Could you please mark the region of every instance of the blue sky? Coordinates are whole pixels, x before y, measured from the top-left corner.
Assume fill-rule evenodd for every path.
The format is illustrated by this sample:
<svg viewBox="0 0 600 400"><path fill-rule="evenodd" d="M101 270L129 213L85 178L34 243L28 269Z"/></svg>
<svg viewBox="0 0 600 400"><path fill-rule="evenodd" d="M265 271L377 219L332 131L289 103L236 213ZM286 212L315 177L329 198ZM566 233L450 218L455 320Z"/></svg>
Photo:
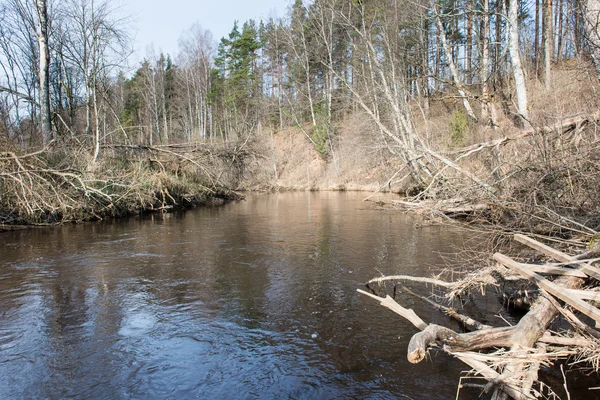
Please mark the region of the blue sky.
<svg viewBox="0 0 600 400"><path fill-rule="evenodd" d="M155 51L177 55L178 41L181 34L195 23L199 23L203 28L212 31L215 42L230 32L233 26L234 20L243 22L251 18L255 19L266 18L270 16L283 16L291 0L168 0L164 1L154 0L119 0L122 14L131 16L131 30L134 38L136 54L134 58L138 60L144 57L148 46L153 44Z"/></svg>

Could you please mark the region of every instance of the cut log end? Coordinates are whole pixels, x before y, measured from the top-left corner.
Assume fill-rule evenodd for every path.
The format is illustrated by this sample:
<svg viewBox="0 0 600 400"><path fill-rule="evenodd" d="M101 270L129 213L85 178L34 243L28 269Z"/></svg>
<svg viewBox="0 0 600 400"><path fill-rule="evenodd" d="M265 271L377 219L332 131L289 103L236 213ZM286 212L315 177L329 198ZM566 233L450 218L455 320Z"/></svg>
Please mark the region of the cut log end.
<svg viewBox="0 0 600 400"><path fill-rule="evenodd" d="M420 348L408 353L407 358L409 362L415 364L420 362L425 358L426 352L424 349Z"/></svg>

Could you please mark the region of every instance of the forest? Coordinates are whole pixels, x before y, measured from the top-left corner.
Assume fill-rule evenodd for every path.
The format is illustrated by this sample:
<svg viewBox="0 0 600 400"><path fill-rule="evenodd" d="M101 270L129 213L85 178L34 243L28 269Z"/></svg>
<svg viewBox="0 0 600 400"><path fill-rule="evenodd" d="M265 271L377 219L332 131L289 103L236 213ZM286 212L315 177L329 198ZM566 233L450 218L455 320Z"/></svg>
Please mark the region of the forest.
<svg viewBox="0 0 600 400"><path fill-rule="evenodd" d="M128 19L120 16L114 2L85 0L53 1L3 0L0 4L0 134L2 145L0 185L2 223L38 223L100 218L145 209L162 209L201 202L208 197L228 198L234 189L255 188L277 190L287 157L300 150L276 148L293 136L318 158L317 162L341 176L334 188L347 189L342 174L353 169L378 170L377 190L393 190L410 196L403 206L433 210L438 214L469 214L494 225L552 235L592 237L599 227L598 184L597 88L600 71L599 3L594 0L426 0L341 0L293 1L283 17L234 22L230 34L216 42L211 33L196 24L182 34L177 54L148 54L132 73L125 70L132 53Z"/></svg>

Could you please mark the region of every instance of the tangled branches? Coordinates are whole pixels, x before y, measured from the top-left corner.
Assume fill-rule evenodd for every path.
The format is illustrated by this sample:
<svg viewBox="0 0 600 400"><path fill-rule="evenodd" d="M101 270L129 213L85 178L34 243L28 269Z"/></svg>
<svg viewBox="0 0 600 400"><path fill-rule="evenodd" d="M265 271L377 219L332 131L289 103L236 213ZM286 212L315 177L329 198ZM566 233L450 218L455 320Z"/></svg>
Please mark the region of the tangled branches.
<svg viewBox="0 0 600 400"><path fill-rule="evenodd" d="M547 262L543 264L523 264L497 252L494 256L499 265L468 275L463 281L449 282L434 278L403 276L376 277L365 284L371 293L359 289L358 292L373 299L402 317L419 330L411 338L407 348L407 358L412 363L423 362L430 347L437 347L457 358L472 368L472 373L483 377L489 382L482 387L484 392L495 391L494 398L528 399L533 398L554 398L552 389L538 381L538 372L542 366L548 366L556 360L572 359L571 365L586 366L597 373L600 362L600 331L587 324L600 320L600 310L592 303L585 303L583 299L596 300L597 275L600 271L594 264L599 259L583 259L587 253L572 256L522 235L515 235L515 240L526 245L544 255L561 262L560 266ZM480 290L486 286L495 286L515 273L522 279L537 287L538 297L529 310L515 325L494 327L477 321L449 307L441 305L402 286L402 291L422 299L461 323L467 332L456 331L441 325L426 322L411 309L406 308L389 296L381 297L368 285L389 281L417 281L446 289L448 299L465 291ZM574 329L557 334L549 325L561 314ZM571 311L571 307L581 313L582 320ZM593 287L581 290L587 283Z"/></svg>
<svg viewBox="0 0 600 400"><path fill-rule="evenodd" d="M235 197L229 189L242 174L245 154L243 149L209 149L204 146L189 145L172 147L116 146L105 148L101 159L93 164L75 150L64 146L60 149L47 148L27 154L19 154L15 151L0 152L0 224L39 224L86 220L131 214L143 210L166 210L176 207L180 208L191 207L208 202L210 198L223 200Z"/></svg>
<svg viewBox="0 0 600 400"><path fill-rule="evenodd" d="M93 210L99 206L103 208L112 205L113 197L103 191L103 181L90 179L75 168L52 168L44 157L47 149L19 156L14 152L9 151L0 154L0 206L2 210L0 217L0 222L4 224L23 223L58 222L66 218L71 219L73 213L84 209Z"/></svg>
<svg viewBox="0 0 600 400"><path fill-rule="evenodd" d="M435 216L464 218L490 224L503 231L514 230L566 238L579 237L587 242L600 228L600 200L597 189L600 185L600 139L595 125L600 121L600 112L590 115L575 117L560 121L555 126L545 126L445 153L445 157L452 160L453 168L448 168L447 164L435 173L428 186L412 199L396 202L396 206L404 208L428 210Z"/></svg>

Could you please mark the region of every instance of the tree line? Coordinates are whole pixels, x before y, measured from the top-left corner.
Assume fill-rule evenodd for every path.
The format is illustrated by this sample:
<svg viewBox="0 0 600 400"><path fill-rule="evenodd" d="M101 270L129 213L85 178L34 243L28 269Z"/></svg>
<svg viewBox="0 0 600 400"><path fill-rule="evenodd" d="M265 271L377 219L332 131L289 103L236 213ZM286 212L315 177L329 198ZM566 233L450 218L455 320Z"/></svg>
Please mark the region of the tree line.
<svg viewBox="0 0 600 400"><path fill-rule="evenodd" d="M418 177L432 176L432 161L441 159L424 136L417 133L415 114L428 120L431 101L450 96L457 98L470 121L495 127L498 112L510 113L517 125L524 127L531 125L525 78L536 76L550 89L553 63L589 63L600 76L599 0L337 0L293 1L283 17L234 23L231 32L215 45L211 33L196 25L183 33L176 55L148 54L131 77L123 67L131 56L131 43L126 23L110 0L1 0L0 9L0 134L22 147L45 144L53 140L73 139L85 145L94 160L100 155L102 145L119 143L147 145L203 141L230 141L247 138L264 127L279 129L297 125L324 158L334 157L338 123L351 113L362 113L372 122L375 132Z"/></svg>

